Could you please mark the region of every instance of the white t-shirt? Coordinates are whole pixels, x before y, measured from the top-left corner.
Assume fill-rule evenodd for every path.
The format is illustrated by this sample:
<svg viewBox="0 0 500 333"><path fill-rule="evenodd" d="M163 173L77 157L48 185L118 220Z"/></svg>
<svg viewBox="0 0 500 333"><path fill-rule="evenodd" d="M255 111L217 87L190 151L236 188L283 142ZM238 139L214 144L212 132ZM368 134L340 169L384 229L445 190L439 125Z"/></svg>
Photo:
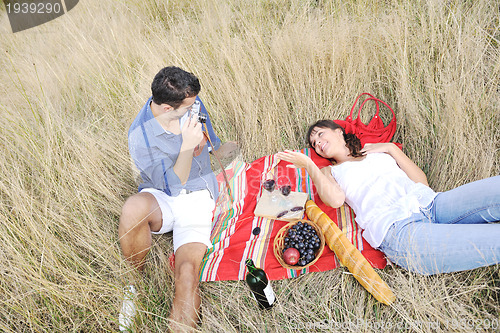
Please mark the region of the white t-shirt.
<svg viewBox="0 0 500 333"><path fill-rule="evenodd" d="M346 198L346 203L356 212L356 221L364 231L363 236L372 247L377 248L382 242L389 228L395 222L407 218L413 213L419 212L419 208L428 206L438 193L421 183L416 183L409 178L404 171L400 169L393 157L385 153L367 154L363 160L357 161L350 161L335 165L331 169L332 175L344 191Z"/></svg>

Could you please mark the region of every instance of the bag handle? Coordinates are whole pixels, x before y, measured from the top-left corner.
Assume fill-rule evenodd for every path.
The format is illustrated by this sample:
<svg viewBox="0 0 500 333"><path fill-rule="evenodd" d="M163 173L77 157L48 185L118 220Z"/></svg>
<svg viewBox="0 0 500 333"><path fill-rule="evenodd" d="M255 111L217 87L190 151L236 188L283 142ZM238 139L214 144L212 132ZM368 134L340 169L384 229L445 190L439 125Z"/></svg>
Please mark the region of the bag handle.
<svg viewBox="0 0 500 333"><path fill-rule="evenodd" d="M385 102L377 98L367 98L361 105L358 111L358 117L359 119L361 110L366 102L371 100L375 101L376 105L376 114L374 115L374 119L375 118L379 117L379 106L378 102L380 102L384 104L392 113L393 115L393 119L392 117L391 122L395 120L396 116L395 117L395 113L391 107Z"/></svg>
<svg viewBox="0 0 500 333"><path fill-rule="evenodd" d="M346 119L347 120L352 120L353 112L357 104L359 99L364 95L368 95L372 98L376 98L374 96L369 93L361 93L356 99L351 109L350 114ZM359 116L359 111L358 113L358 118Z"/></svg>
<svg viewBox="0 0 500 333"><path fill-rule="evenodd" d="M391 107L385 102L379 99L368 93L361 93L357 98L352 108L351 107L351 112L349 116L348 116L346 120L352 120L352 115L355 107L357 103L361 96L365 95L369 95L370 97L365 99L362 103L358 110L358 113L357 118L361 117L360 116L361 111L364 106L365 103L371 100L375 101L376 105L376 113L373 118L378 118L379 116L380 107L378 102L380 102L384 104L392 113L393 117L390 122L395 121L396 116L395 113Z"/></svg>

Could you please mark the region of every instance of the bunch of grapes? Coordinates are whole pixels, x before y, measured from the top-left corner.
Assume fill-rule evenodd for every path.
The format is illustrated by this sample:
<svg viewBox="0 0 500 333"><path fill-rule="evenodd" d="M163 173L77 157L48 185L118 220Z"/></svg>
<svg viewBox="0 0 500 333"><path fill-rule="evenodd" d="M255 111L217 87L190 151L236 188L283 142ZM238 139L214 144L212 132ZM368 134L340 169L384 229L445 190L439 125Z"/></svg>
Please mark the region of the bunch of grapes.
<svg viewBox="0 0 500 333"><path fill-rule="evenodd" d="M315 230L311 225L305 222L300 221L289 229L284 239L284 247L283 251L289 248L294 248L298 250L300 254L300 257L298 263L299 266L304 266L306 265L315 259L315 251L320 248L320 239Z"/></svg>

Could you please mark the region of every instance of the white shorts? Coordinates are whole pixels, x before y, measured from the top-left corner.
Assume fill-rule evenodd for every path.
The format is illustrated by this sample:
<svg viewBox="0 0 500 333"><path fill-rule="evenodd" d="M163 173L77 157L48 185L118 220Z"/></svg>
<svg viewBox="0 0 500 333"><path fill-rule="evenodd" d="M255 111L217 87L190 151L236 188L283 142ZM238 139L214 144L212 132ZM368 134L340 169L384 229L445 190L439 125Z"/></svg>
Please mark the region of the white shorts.
<svg viewBox="0 0 500 333"><path fill-rule="evenodd" d="M213 211L215 207L215 203L208 190L203 190L192 192L188 194L182 193L175 197L167 195L165 192L152 188L145 188L139 192L151 193L157 201L162 213L162 226L160 230L156 232L151 232L154 234L162 234L168 232L173 231L173 236L174 254L180 246L188 243L197 242L205 244L209 248L213 247L210 239L213 215Z"/></svg>

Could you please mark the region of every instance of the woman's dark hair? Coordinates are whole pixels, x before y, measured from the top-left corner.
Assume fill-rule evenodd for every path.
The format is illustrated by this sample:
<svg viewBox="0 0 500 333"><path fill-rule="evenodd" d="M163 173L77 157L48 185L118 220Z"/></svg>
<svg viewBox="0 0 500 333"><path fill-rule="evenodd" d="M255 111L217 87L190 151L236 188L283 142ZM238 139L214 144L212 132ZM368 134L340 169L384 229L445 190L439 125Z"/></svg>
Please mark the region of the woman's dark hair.
<svg viewBox="0 0 500 333"><path fill-rule="evenodd" d="M153 100L157 105L167 104L176 109L180 106L185 98L196 96L200 92L201 88L198 78L196 76L177 67L172 66L161 69L154 78L151 87Z"/></svg>
<svg viewBox="0 0 500 333"><path fill-rule="evenodd" d="M309 127L306 138L311 148L315 149L314 148L311 143L310 137L315 127L322 128L328 128L333 130L340 129L342 130L343 136L346 143L346 146L349 150L351 156L355 157L359 157L364 155L359 151L362 149L360 139L354 134L346 134L344 128L338 124L331 120L320 120L315 123Z"/></svg>

